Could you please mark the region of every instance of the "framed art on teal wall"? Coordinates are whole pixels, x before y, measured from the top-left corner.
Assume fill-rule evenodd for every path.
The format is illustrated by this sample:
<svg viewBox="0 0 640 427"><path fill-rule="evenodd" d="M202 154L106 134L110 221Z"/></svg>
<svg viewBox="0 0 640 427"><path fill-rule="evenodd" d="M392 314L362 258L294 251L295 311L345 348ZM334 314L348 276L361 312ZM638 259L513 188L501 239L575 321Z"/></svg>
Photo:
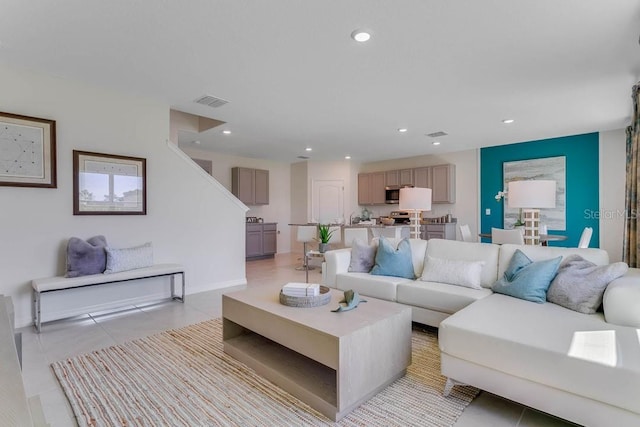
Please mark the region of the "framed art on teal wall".
<svg viewBox="0 0 640 427"><path fill-rule="evenodd" d="M556 181L556 208L544 209L540 211L541 219L540 221L541 225L546 225L549 230L555 230L562 231L566 230L566 199L565 195L566 185L566 161L565 156L552 157L503 162L503 168L504 190L510 181L525 180L551 180ZM515 208L509 208L507 203L504 207L504 228L512 228L519 217L519 209Z"/></svg>

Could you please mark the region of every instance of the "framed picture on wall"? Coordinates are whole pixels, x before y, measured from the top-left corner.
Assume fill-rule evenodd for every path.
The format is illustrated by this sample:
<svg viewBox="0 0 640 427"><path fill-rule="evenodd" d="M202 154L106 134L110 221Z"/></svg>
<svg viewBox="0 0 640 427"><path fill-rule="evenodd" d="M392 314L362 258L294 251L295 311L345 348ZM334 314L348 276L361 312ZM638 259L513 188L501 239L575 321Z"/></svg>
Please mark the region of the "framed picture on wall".
<svg viewBox="0 0 640 427"><path fill-rule="evenodd" d="M0 185L5 186L56 188L56 134L55 121L51 120L0 112Z"/></svg>
<svg viewBox="0 0 640 427"><path fill-rule="evenodd" d="M146 159L142 158L97 153L73 150L73 215L146 215Z"/></svg>
<svg viewBox="0 0 640 427"><path fill-rule="evenodd" d="M547 230L557 230L562 231L566 230L566 156L558 156L556 157L541 158L507 162L503 163L504 188L506 189L510 181L521 180L552 180L556 182L556 207L551 209L542 209L540 212L541 218L540 223L547 226ZM512 228L516 221L520 215L519 209L513 208L509 208L507 203L504 208L504 228Z"/></svg>

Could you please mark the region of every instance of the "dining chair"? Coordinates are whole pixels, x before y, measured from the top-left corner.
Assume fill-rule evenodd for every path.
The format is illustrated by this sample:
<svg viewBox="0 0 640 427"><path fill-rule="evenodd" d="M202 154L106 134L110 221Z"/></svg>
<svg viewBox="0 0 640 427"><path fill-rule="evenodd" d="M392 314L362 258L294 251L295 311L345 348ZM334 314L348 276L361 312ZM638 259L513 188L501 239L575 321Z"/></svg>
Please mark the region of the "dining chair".
<svg viewBox="0 0 640 427"><path fill-rule="evenodd" d="M585 227L582 233L579 241L578 248L588 248L592 236L593 230L591 227Z"/></svg>
<svg viewBox="0 0 640 427"><path fill-rule="evenodd" d="M521 230L517 229L512 229L508 230L496 228L491 228L491 239L492 243L499 244L517 244L524 245L524 238Z"/></svg>
<svg viewBox="0 0 640 427"><path fill-rule="evenodd" d="M306 261L307 259L307 243L316 241L317 231L317 225L301 225L297 227L296 241L303 243L303 265L296 268L296 270L312 270L315 268L308 265Z"/></svg>
<svg viewBox="0 0 640 427"><path fill-rule="evenodd" d="M368 244L369 238L369 232L368 228L344 228L344 243L345 247L352 247L354 239L358 239L363 242Z"/></svg>
<svg viewBox="0 0 640 427"><path fill-rule="evenodd" d="M461 224L459 227L461 235L463 241L468 242L475 242L476 240L472 237L469 225L467 224Z"/></svg>

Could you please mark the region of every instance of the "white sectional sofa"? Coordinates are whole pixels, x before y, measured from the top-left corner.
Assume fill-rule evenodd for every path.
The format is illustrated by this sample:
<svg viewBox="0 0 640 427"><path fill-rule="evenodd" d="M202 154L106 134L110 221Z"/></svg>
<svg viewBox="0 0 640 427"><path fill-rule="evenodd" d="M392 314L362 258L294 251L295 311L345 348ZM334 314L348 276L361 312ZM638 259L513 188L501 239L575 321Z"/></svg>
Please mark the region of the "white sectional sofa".
<svg viewBox="0 0 640 427"><path fill-rule="evenodd" d="M422 276L425 256L455 260L483 261L480 290L441 283L349 272L351 248L327 252L324 281L327 285L343 290L352 289L364 295L393 301L413 307L413 321L439 327L442 373L453 383L469 384L582 425L593 426L640 426L640 270L634 269L609 284L604 296L604 313L582 314L549 302L540 304L491 292L491 285L503 274L517 248L534 261L576 254L598 265L609 264L608 255L605 250L513 245L498 245L434 239L428 241L410 240L415 277Z"/></svg>

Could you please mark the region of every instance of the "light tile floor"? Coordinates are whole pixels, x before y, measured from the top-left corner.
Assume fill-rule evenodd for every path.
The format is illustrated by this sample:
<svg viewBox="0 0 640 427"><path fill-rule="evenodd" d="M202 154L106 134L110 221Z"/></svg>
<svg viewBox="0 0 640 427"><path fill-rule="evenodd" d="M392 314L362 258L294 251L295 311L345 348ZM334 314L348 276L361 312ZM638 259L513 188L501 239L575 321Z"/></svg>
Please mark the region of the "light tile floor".
<svg viewBox="0 0 640 427"><path fill-rule="evenodd" d="M167 329L180 327L221 316L221 294L243 288L236 287L186 296L186 304L170 301L154 304L126 307L116 312L97 313L45 324L41 334L36 334L31 327L23 328L23 377L28 397L39 395L47 421L54 427L76 425L71 409L49 366L52 362L160 332ZM465 410L455 426L462 427L505 427L570 426L571 424L483 391ZM300 262L295 254L279 254L275 259L251 261L247 263L246 275L249 286L296 281L304 281L306 273L294 269ZM310 282L320 282L320 273L318 268L310 272Z"/></svg>

